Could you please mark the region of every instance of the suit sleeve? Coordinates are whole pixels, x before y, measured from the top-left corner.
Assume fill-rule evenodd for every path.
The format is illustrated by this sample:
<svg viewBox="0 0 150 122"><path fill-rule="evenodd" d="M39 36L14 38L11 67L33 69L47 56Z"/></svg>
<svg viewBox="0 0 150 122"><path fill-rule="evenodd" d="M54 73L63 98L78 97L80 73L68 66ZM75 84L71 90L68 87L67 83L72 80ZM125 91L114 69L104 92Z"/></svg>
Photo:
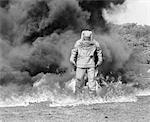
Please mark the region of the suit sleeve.
<svg viewBox="0 0 150 122"><path fill-rule="evenodd" d="M102 62L102 50L99 43L96 41L95 40L96 48L96 49L98 60L97 64L100 65Z"/></svg>
<svg viewBox="0 0 150 122"><path fill-rule="evenodd" d="M76 57L77 59L78 50L77 46L78 48L78 42L76 42L72 50L71 51L70 62L74 64L76 64L76 59L77 61Z"/></svg>

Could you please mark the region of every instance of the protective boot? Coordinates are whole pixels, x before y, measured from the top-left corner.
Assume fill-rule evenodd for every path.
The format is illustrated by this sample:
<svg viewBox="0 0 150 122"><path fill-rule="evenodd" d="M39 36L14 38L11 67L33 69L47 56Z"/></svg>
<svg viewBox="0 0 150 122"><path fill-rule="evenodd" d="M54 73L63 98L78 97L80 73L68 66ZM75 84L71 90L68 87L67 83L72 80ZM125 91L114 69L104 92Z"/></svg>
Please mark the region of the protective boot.
<svg viewBox="0 0 150 122"><path fill-rule="evenodd" d="M97 96L96 90L89 90L89 95L92 99L93 98Z"/></svg>

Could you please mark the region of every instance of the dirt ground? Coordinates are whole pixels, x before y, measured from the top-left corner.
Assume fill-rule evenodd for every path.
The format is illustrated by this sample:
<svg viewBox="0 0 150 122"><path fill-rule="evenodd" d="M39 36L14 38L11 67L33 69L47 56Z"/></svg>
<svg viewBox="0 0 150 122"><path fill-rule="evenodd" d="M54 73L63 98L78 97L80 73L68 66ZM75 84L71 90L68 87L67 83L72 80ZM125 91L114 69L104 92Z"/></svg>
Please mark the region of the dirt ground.
<svg viewBox="0 0 150 122"><path fill-rule="evenodd" d="M74 107L73 106L61 107L49 107L49 103L47 103L33 104L26 107L22 107L0 108L0 122L150 122L150 97L139 97L137 102L127 103L118 103L98 104L92 105L86 106L88 105L82 105Z"/></svg>

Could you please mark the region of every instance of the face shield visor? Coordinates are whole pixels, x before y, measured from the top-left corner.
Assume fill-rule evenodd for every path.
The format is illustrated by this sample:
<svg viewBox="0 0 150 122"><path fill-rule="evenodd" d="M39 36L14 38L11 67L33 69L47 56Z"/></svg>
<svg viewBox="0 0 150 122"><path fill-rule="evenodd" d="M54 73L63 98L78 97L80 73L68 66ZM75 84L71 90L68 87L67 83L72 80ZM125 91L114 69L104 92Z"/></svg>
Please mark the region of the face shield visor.
<svg viewBox="0 0 150 122"><path fill-rule="evenodd" d="M81 37L82 41L91 41L92 39L92 32L90 31L82 31Z"/></svg>

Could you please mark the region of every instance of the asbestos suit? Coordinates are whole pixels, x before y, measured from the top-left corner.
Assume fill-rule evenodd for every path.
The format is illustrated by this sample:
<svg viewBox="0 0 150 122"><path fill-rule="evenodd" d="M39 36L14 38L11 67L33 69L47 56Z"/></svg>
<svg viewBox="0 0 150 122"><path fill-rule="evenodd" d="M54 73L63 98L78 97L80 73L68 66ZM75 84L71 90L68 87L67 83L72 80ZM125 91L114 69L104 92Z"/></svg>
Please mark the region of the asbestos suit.
<svg viewBox="0 0 150 122"><path fill-rule="evenodd" d="M85 74L86 73L87 73L88 79L88 86L91 91L96 91L96 83L94 79L95 75L96 67L102 63L102 51L99 44L96 40L93 39L93 35L91 31L85 30L86 31L82 31L81 35L81 39L77 41L76 42L73 49L72 49L70 58L70 62L74 64L76 67L76 81L77 79L76 85L75 87L76 91L81 91L81 89L84 83L83 79ZM96 62L96 58L97 56L97 60Z"/></svg>

